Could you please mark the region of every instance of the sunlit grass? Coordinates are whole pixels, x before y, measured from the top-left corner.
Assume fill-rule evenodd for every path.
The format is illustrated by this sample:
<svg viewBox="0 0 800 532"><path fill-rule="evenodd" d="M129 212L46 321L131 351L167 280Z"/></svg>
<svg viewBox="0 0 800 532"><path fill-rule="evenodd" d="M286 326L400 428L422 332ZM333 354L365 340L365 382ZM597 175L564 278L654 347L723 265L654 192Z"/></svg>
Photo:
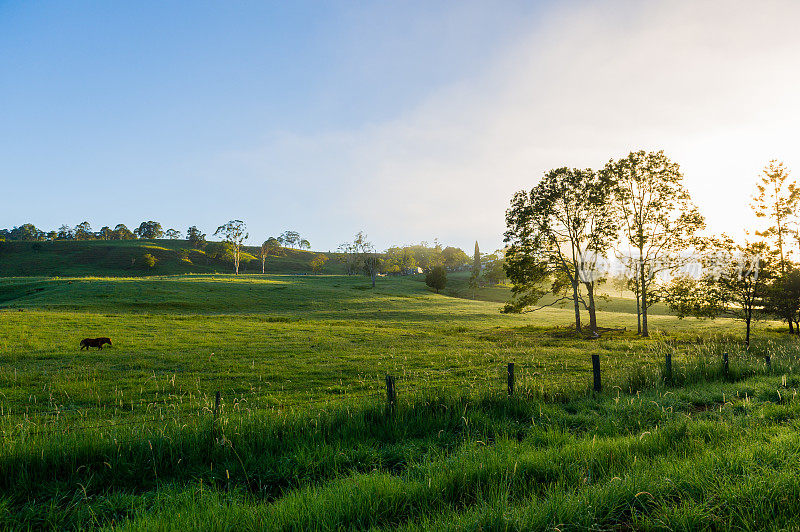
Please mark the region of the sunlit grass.
<svg viewBox="0 0 800 532"><path fill-rule="evenodd" d="M750 351L742 347L740 323L682 320L664 314L652 316L653 339L635 337L635 319L624 302L598 314L603 326L628 329L588 341L570 333L571 310L554 308L520 316L500 314L498 302L465 300L432 293L422 283L406 278L381 278L375 291L362 276L194 275L143 277L6 278L0 281L0 522L5 527L36 526L79 529L120 524L129 529L205 527L239 529L371 527L421 529L589 527L692 527L701 522L794 523L794 514L758 497L748 500L737 518L722 503L772 480L794 494L794 436L798 358L797 340L759 324ZM590 393L591 354L600 354L605 392ZM396 376L398 401L391 416L386 413L384 379L386 373ZM81 337L111 336L114 348L78 351ZM516 396L506 397L506 366L516 363ZM784 457L766 467L756 443ZM714 484L691 467L698 461L715 473ZM664 359L673 354L673 380L665 383ZM738 467L725 465L726 450L735 454ZM727 375L720 360L725 351L731 359ZM757 472L744 479L738 472L749 466ZM215 392L222 400L215 420ZM665 474L678 486L662 482Z"/></svg>

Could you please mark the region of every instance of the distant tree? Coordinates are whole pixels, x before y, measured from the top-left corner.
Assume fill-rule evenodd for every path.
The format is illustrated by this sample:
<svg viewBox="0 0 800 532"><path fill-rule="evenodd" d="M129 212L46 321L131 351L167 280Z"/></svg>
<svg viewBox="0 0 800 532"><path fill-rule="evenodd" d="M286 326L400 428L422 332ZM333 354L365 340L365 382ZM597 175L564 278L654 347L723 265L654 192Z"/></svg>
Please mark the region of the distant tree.
<svg viewBox="0 0 800 532"><path fill-rule="evenodd" d="M299 243L299 248L309 250L310 248L310 242L306 239L302 239Z"/></svg>
<svg viewBox="0 0 800 532"><path fill-rule="evenodd" d="M187 232L187 238L188 242L193 249L203 249L206 245L205 234L200 231L196 226L190 226Z"/></svg>
<svg viewBox="0 0 800 532"><path fill-rule="evenodd" d="M317 254L315 258L311 260L310 265L314 274L318 274L322 269L328 260L327 256L323 254Z"/></svg>
<svg viewBox="0 0 800 532"><path fill-rule="evenodd" d="M109 227L107 226L103 226L105 227L102 227L98 234L98 238L104 240L111 240L114 238L114 234L113 230Z"/></svg>
<svg viewBox="0 0 800 532"><path fill-rule="evenodd" d="M71 227L64 224L59 229L57 235L57 240L74 240L74 233Z"/></svg>
<svg viewBox="0 0 800 532"><path fill-rule="evenodd" d="M345 265L348 275L357 273L360 269L371 278L373 288L375 287L376 277L383 267L383 260L375 251L373 244L367 240L367 236L363 231L359 231L352 242L347 242L340 245L338 249L341 254L341 260Z"/></svg>
<svg viewBox="0 0 800 532"><path fill-rule="evenodd" d="M383 266L383 261L381 257L371 249L363 254L363 265L365 273L371 278L372 288L375 288L377 274L380 272Z"/></svg>
<svg viewBox="0 0 800 532"><path fill-rule="evenodd" d="M249 235L246 231L246 224L240 220L232 220L220 226L219 226L214 234L215 236L220 235L224 238L225 242L229 243L232 247L234 267L235 273L238 274L240 262L242 245Z"/></svg>
<svg viewBox="0 0 800 532"><path fill-rule="evenodd" d="M262 274L265 273L265 263L268 257L278 255L280 251L281 247L276 238L272 237L263 242L259 250L259 258L261 259L262 269Z"/></svg>
<svg viewBox="0 0 800 532"><path fill-rule="evenodd" d="M372 245L365 239L367 238L363 231L359 231L352 242L346 242L339 245L338 250L340 254L340 260L344 263L346 274L351 275L359 273L362 265L363 255L368 250L372 250Z"/></svg>
<svg viewBox="0 0 800 532"><path fill-rule="evenodd" d="M151 269L156 265L157 259L152 255L148 253L143 255L143 262L146 268Z"/></svg>
<svg viewBox="0 0 800 532"><path fill-rule="evenodd" d="M504 267L504 252L499 250L489 256L482 257L483 267L483 276L487 283L495 287L506 279Z"/></svg>
<svg viewBox="0 0 800 532"><path fill-rule="evenodd" d="M648 309L654 301L650 297L654 283L658 278L659 273L676 269L682 265L681 258L693 244L698 231L705 227L704 219L692 202L688 191L683 184L683 177L678 164L670 160L662 151L652 152L636 151L617 161L608 161L601 175L614 192L616 215L630 250L629 256L636 264L635 273L639 278L641 318L641 336L649 337L648 320Z"/></svg>
<svg viewBox="0 0 800 532"><path fill-rule="evenodd" d="M47 240L52 241L57 239L57 237L58 233L56 231L52 230L47 233Z"/></svg>
<svg viewBox="0 0 800 532"><path fill-rule="evenodd" d="M479 280L482 269L481 259L481 255L478 242L476 240L475 244L473 258L472 268L469 283L470 288L472 289L473 299L475 299L476 295L476 290L479 285Z"/></svg>
<svg viewBox="0 0 800 532"><path fill-rule="evenodd" d="M205 254L207 259L216 260L227 262L234 262L234 253L232 244L226 241L221 242L207 242L205 249Z"/></svg>
<svg viewBox="0 0 800 532"><path fill-rule="evenodd" d="M119 224L115 226L113 233L115 240L131 240L136 238L136 235L132 232L123 224Z"/></svg>
<svg viewBox="0 0 800 532"><path fill-rule="evenodd" d="M45 233L32 224L28 223L15 227L8 233L8 240L27 241L36 241L43 240L45 236Z"/></svg>
<svg viewBox="0 0 800 532"><path fill-rule="evenodd" d="M456 270L469 263L470 260L466 253L461 249L456 247L448 246L443 249L441 253L442 263L445 269Z"/></svg>
<svg viewBox="0 0 800 532"><path fill-rule="evenodd" d="M173 240L180 239L182 235L181 234L178 230L170 228L165 233L166 237Z"/></svg>
<svg viewBox="0 0 800 532"><path fill-rule="evenodd" d="M151 221L141 222L139 227L133 232L139 239L156 239L161 238L164 234L161 224L159 222Z"/></svg>
<svg viewBox="0 0 800 532"><path fill-rule="evenodd" d="M301 242L301 238L299 233L291 230L287 230L278 237L278 241L280 242L282 246L294 248L299 246Z"/></svg>
<svg viewBox="0 0 800 532"><path fill-rule="evenodd" d="M431 270L427 272L425 280L427 286L435 289L437 293L446 286L447 278L447 274L446 269L442 266L438 265L433 267Z"/></svg>
<svg viewBox="0 0 800 532"><path fill-rule="evenodd" d="M88 221L84 221L75 227L74 235L76 240L91 240L94 236L90 225Z"/></svg>

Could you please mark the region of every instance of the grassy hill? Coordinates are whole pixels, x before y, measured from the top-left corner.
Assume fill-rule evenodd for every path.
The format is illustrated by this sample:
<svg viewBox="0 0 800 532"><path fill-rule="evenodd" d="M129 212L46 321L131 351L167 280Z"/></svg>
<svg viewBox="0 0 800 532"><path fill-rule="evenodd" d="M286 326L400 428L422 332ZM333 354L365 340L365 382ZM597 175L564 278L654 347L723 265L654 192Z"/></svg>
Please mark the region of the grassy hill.
<svg viewBox="0 0 800 532"><path fill-rule="evenodd" d="M525 315L501 315L498 302L457 298L431 292L422 282L406 277L380 277L374 291L365 276L191 274L180 275L0 277L0 528L160 530L195 529L235 530L380 529L388 530L693 528L796 528L800 523L800 399L798 341L759 322L750 351L740 346L741 324L731 321L678 320L666 314L654 315L652 339L637 338L629 302L612 300L598 316L602 325L629 329L591 342L570 334L571 310L552 308ZM604 392L588 393L593 353L601 356ZM111 336L113 348L79 351L80 338ZM385 407L385 374L395 375L398 398L394 410ZM507 397L506 364L516 363L516 393ZM666 352L674 355L674 380L665 383L662 363ZM722 374L721 353L730 355L730 374ZM765 353L772 356L770 372L764 364Z"/></svg>
<svg viewBox="0 0 800 532"><path fill-rule="evenodd" d="M233 267L231 262L213 258L203 251L191 249L186 240L153 240L85 241L19 242L0 242L0 277L19 276L120 276L169 275L191 273L231 272ZM269 273L311 273L310 261L317 255L313 252L289 249L283 249L280 256L269 257L264 270ZM261 273L261 266L256 247L246 247L242 260L241 273ZM342 265L331 259L321 273L340 273ZM156 258L155 266L148 268L143 258L146 253Z"/></svg>

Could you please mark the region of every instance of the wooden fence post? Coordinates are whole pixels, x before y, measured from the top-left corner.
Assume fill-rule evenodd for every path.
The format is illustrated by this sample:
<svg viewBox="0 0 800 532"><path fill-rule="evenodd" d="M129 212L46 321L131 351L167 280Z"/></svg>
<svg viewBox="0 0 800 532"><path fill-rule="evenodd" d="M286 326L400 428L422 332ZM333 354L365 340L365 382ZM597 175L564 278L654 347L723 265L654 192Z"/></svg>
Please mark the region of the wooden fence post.
<svg viewBox="0 0 800 532"><path fill-rule="evenodd" d="M387 405L390 411L393 411L395 405L396 399L395 378L387 373L385 379L386 385L387 401Z"/></svg>
<svg viewBox="0 0 800 532"><path fill-rule="evenodd" d="M215 402L213 412L213 418L215 422L216 422L219 412L220 402L221 396L220 391L217 391L215 395Z"/></svg>
<svg viewBox="0 0 800 532"><path fill-rule="evenodd" d="M672 354L667 352L665 359L665 378L667 383L672 383L673 376L672 367Z"/></svg>
<svg viewBox="0 0 800 532"><path fill-rule="evenodd" d="M219 412L221 395L218 390L215 395L215 400L213 409L212 414L212 422L210 432L210 444L213 449L214 440L216 432L217 420Z"/></svg>
<svg viewBox="0 0 800 532"><path fill-rule="evenodd" d="M599 355L593 353L592 357L593 375L593 390L596 392L600 392L602 388L601 383L601 379L600 364Z"/></svg>
<svg viewBox="0 0 800 532"><path fill-rule="evenodd" d="M507 375L507 379L508 393L509 397L513 396L514 391L515 379L515 364L512 362L508 363Z"/></svg>
<svg viewBox="0 0 800 532"><path fill-rule="evenodd" d="M723 354L723 368L724 376L728 378L729 372L729 360L728 353L726 352L724 353Z"/></svg>
<svg viewBox="0 0 800 532"><path fill-rule="evenodd" d="M768 353L765 358L766 365L768 372L771 372L771 357Z"/></svg>

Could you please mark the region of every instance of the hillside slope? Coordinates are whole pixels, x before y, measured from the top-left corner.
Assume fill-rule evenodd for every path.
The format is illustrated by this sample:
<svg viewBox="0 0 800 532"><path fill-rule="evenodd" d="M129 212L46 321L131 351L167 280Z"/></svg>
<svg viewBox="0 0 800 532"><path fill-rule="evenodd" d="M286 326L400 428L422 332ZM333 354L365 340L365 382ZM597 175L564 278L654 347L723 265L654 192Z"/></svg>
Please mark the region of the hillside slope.
<svg viewBox="0 0 800 532"><path fill-rule="evenodd" d="M230 261L219 259L203 251L191 249L186 240L160 240L93 241L15 242L0 242L0 277L21 276L122 276L159 275L194 273L232 272L233 267ZM284 249L280 256L268 257L265 270L269 273L311 273L310 261L318 254L314 252L289 249ZM261 273L261 266L256 247L248 247L242 258L241 273ZM341 266L337 261L329 260L322 273L339 273ZM144 259L145 254L151 254L156 260L154 267L148 267Z"/></svg>

